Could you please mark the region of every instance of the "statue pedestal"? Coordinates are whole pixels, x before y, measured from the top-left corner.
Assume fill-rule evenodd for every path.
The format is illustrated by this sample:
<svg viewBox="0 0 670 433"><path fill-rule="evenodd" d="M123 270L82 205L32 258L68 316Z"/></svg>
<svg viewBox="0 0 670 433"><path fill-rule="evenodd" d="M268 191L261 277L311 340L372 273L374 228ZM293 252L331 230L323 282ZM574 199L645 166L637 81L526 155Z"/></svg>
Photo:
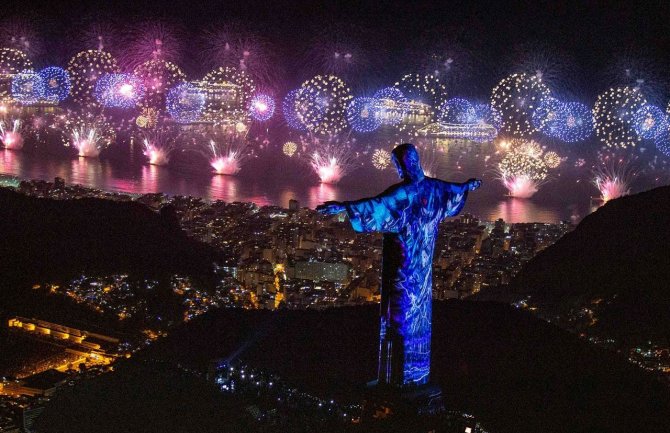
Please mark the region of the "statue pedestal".
<svg viewBox="0 0 670 433"><path fill-rule="evenodd" d="M441 387L431 384L408 388L399 388L380 385L375 382L368 383L368 387L364 396L362 420L370 422L383 419L401 417L406 419L423 416L433 416L445 411Z"/></svg>

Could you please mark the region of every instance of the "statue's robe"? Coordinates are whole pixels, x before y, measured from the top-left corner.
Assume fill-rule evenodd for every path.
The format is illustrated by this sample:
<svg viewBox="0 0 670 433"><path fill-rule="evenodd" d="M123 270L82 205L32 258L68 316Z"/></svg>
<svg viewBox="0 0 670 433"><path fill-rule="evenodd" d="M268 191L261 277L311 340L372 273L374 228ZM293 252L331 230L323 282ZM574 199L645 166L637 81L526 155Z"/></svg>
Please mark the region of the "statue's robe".
<svg viewBox="0 0 670 433"><path fill-rule="evenodd" d="M467 184L448 183L434 178L424 177L418 181L405 181L392 186L382 193L375 197L344 203L353 229L358 232L383 232L383 245L380 347L378 383L402 387L425 384L429 381L430 361L432 298L432 264L435 244L439 223L445 218L457 215L465 204L468 188Z"/></svg>

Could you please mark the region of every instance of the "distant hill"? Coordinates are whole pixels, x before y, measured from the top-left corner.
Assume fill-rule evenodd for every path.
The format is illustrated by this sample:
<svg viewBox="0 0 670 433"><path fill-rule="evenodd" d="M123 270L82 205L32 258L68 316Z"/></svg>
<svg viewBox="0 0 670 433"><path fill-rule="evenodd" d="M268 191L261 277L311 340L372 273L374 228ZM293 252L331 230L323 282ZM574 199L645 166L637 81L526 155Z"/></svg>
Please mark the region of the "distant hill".
<svg viewBox="0 0 670 433"><path fill-rule="evenodd" d="M532 303L541 305L556 312L564 311L576 305L587 305L593 301L603 300L597 306L599 319L595 327L623 339L670 338L670 186L656 189L610 201L586 218L570 233L532 259L509 285L481 293L477 299L509 301L530 295Z"/></svg>
<svg viewBox="0 0 670 433"><path fill-rule="evenodd" d="M142 277L147 276L159 278L176 273L206 277L212 274L212 263L217 259L217 253L212 247L188 238L178 225L176 219L153 212L145 206L134 202L117 202L100 199L54 200L31 197L0 187L0 287L10 287L42 281L66 280L82 273L97 274L126 273Z"/></svg>
<svg viewBox="0 0 670 433"><path fill-rule="evenodd" d="M641 428L646 432L666 432L670 415L670 391L640 369L609 353L587 344L573 335L517 309L497 303L452 301L434 303L433 380L442 386L448 406L472 413L494 433L528 433L635 432ZM197 384L178 383L145 370L151 362L165 362L204 370L209 360L237 355L249 365L277 373L286 381L304 391L343 402L360 401L364 383L375 377L378 346L378 306L368 306L313 311L268 311L222 310L211 312L188 323L128 361L127 365L110 374L76 386L63 397L57 397L40 420L40 433L100 431L100 426L109 425L108 432L159 430L134 428L142 419L148 426L156 419L162 427L189 409L201 413L212 404L202 400L194 402L186 397ZM230 431L225 421L189 417L192 423L162 430L168 432ZM184 397L189 401L183 412L173 409ZM152 399L146 391L130 392L142 386L151 388ZM149 382L144 386L143 374L149 374ZM178 391L184 387L185 397Z"/></svg>

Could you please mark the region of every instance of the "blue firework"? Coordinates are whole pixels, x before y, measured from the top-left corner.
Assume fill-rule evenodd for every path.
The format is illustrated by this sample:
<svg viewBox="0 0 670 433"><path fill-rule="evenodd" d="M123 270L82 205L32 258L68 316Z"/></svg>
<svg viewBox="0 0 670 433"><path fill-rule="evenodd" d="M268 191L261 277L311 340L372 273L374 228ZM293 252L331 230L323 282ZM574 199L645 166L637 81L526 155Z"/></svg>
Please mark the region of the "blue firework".
<svg viewBox="0 0 670 433"><path fill-rule="evenodd" d="M377 102L377 107L375 114L383 125L398 125L407 113L407 99L403 93L399 88L391 86L380 89L372 96Z"/></svg>
<svg viewBox="0 0 670 433"><path fill-rule="evenodd" d="M44 81L40 75L31 71L26 70L14 75L12 78L11 86L12 98L22 104L31 104L36 102L43 98L44 94Z"/></svg>
<svg viewBox="0 0 670 433"><path fill-rule="evenodd" d="M377 99L366 97L357 97L352 100L347 107L346 112L347 120L349 124L354 131L365 133L374 131L381 126L381 119L376 114Z"/></svg>
<svg viewBox="0 0 670 433"><path fill-rule="evenodd" d="M670 129L667 125L661 129L660 129L654 138L654 142L656 147L658 151L665 155L665 156L670 157Z"/></svg>
<svg viewBox="0 0 670 433"><path fill-rule="evenodd" d="M559 116L560 120L558 129L556 131L556 137L567 143L573 143L583 141L592 136L594 131L592 113L589 107L584 104L577 102L568 102L563 104Z"/></svg>
<svg viewBox="0 0 670 433"><path fill-rule="evenodd" d="M667 129L668 120L666 114L659 107L649 104L645 104L634 113L632 121L635 129L639 136L644 139L653 139L663 128Z"/></svg>
<svg viewBox="0 0 670 433"><path fill-rule="evenodd" d="M282 112L287 125L291 128L300 131L307 131L307 128L301 118L296 108L297 101L296 100L299 90L300 89L294 89L289 92L284 98L282 102Z"/></svg>
<svg viewBox="0 0 670 433"><path fill-rule="evenodd" d="M502 117L497 110L493 109L491 105L486 103L472 105L475 113L475 119L476 123L483 124L488 124L493 126L499 130L502 125Z"/></svg>
<svg viewBox="0 0 670 433"><path fill-rule="evenodd" d="M437 117L439 122L455 124L469 124L476 123L476 113L472 104L468 100L461 98L453 98L444 102L439 108Z"/></svg>
<svg viewBox="0 0 670 433"><path fill-rule="evenodd" d="M254 119L258 121L263 122L268 120L274 115L275 109L275 102L273 98L265 94L257 94L252 97L249 103L248 110L250 116Z"/></svg>
<svg viewBox="0 0 670 433"><path fill-rule="evenodd" d="M65 69L54 66L43 68L38 73L44 82L44 98L49 101L60 102L66 99L70 94L71 86L71 82L69 74Z"/></svg>
<svg viewBox="0 0 670 433"><path fill-rule="evenodd" d="M171 117L178 123L189 123L197 121L201 117L205 104L205 95L203 91L199 89L191 83L181 83L171 89L168 93L166 99L166 108Z"/></svg>
<svg viewBox="0 0 670 433"><path fill-rule="evenodd" d="M105 107L112 108L122 108L126 109L135 107L140 100L144 97L146 90L142 81L133 74L112 73L110 74L104 74L96 83L94 94L99 103Z"/></svg>
<svg viewBox="0 0 670 433"><path fill-rule="evenodd" d="M532 126L537 130L550 137L558 137L561 124L560 113L564 105L557 99L552 97L545 97L539 104L532 114L531 121Z"/></svg>

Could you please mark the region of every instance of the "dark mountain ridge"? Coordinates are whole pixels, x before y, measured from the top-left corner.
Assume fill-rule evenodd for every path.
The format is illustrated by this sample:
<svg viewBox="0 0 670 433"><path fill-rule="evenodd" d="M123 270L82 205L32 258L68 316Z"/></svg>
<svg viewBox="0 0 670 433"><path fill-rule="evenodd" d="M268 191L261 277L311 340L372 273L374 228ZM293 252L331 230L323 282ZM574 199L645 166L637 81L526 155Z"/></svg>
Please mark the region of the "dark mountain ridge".
<svg viewBox="0 0 670 433"><path fill-rule="evenodd" d="M670 391L648 374L610 353L592 346L555 326L509 306L484 302L449 301L434 303L432 380L441 386L448 406L472 413L491 431L499 433L608 432L633 432L643 425L646 432L666 432L670 413ZM142 383L131 384L134 370L145 370L150 363L169 363L203 371L211 360L230 357L278 375L293 386L323 398L334 398L340 402L361 402L365 383L376 376L379 325L377 305L323 310L252 311L228 309L210 312L177 329L128 361L126 368L109 373L120 377L107 379L105 375L62 399L56 398L40 421L40 433L89 432L105 426L114 426L113 431L140 431L130 428L140 422L119 408L137 407L137 414L149 413L159 421L175 416L162 395L160 405L145 397L146 392L117 392L109 388L121 383L129 389L142 388ZM227 422L220 421L216 428L207 420L193 420L192 424L179 432L227 431ZM158 383L152 378L153 393L173 393L172 400L181 398L171 382ZM152 425L151 419L144 419L144 425ZM361 425L360 432L370 431Z"/></svg>
<svg viewBox="0 0 670 433"><path fill-rule="evenodd" d="M154 212L144 205L134 202L116 202L102 199L88 198L72 200L57 200L31 197L0 187L0 286L10 287L47 281L62 281L84 273L102 275L117 273L127 273L139 277L163 278L176 273L201 277L212 275L212 263L218 259L215 248L188 238L172 216Z"/></svg>
<svg viewBox="0 0 670 433"><path fill-rule="evenodd" d="M570 233L532 259L508 285L480 293L473 298L484 300L512 301L531 296L530 302L558 313L575 306L591 304L598 309L599 322L595 326L612 332L623 338L643 339L651 337L670 338L670 214L670 187L661 187L649 191L612 200L587 217Z"/></svg>

